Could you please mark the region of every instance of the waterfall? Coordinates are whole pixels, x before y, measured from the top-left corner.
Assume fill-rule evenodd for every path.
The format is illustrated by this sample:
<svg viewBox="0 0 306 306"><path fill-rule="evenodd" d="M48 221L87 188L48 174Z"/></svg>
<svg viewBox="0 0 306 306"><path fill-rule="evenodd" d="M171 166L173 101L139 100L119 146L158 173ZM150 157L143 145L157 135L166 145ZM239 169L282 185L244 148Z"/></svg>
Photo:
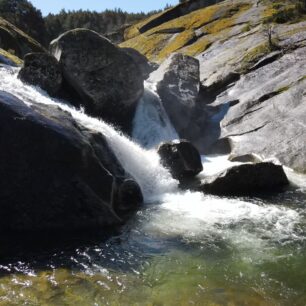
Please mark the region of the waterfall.
<svg viewBox="0 0 306 306"><path fill-rule="evenodd" d="M179 138L178 134L173 127L163 106L158 95L156 93L151 83L145 82L145 91L143 96L139 102L133 122L133 129L132 136L134 140L146 148L151 148L161 143L161 142L173 140Z"/></svg>
<svg viewBox="0 0 306 306"><path fill-rule="evenodd" d="M130 173L141 187L146 203L161 203L150 212L150 216L143 225L146 229L151 227L154 232L159 231L169 235L180 235L188 239L193 239L198 236L200 240L203 235L214 237L218 232L222 237L226 237L233 243L254 245L262 242L261 236L268 237L274 241L278 241L295 235L296 224L301 220L299 213L293 209L254 201L250 202L242 199L231 199L209 196L199 192L179 191L177 181L173 179L167 170L161 166L159 157L155 149L146 149L120 133L113 127L98 119L88 116L84 112L66 104L62 101L50 98L46 93L37 87L26 85L17 78L18 68L0 67L0 90L10 93L21 99L28 105L37 104L54 105L70 113L77 122L87 128L103 134L114 153L126 171ZM146 85L145 95L140 102L134 121L134 128L133 135L139 143L144 143L146 147L150 148L161 140L170 140L176 138L177 136L153 89ZM212 173L228 164L227 160L221 157L216 159L205 158L204 163L205 173ZM248 228L251 224L257 224L257 229L254 233L254 228ZM238 235L233 224L242 229Z"/></svg>
<svg viewBox="0 0 306 306"><path fill-rule="evenodd" d="M89 129L102 133L106 138L108 143L125 170L138 182L143 193L146 202L154 201L164 194L176 191L178 183L173 179L168 171L161 166L159 156L155 150L150 150L144 149L139 145L135 143L130 139L123 135L110 125L98 119L87 116L84 112L66 104L62 101L55 99L49 97L46 92L37 87L26 85L17 78L18 68L4 67L0 67L0 90L10 93L17 97L29 105L36 104L54 105L65 111L69 112L78 123Z"/></svg>

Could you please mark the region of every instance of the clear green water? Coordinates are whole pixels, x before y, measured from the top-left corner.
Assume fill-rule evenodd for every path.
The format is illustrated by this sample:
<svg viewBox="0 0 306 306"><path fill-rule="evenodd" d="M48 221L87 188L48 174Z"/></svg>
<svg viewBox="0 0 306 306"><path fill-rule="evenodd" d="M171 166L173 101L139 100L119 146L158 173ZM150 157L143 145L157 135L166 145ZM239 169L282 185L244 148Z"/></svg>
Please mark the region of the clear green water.
<svg viewBox="0 0 306 306"><path fill-rule="evenodd" d="M0 263L0 305L223 305L231 306L236 305L306 305L306 230L305 213L306 195L301 191L289 191L279 196L262 199L226 199L202 196L194 193L165 197L162 204L149 205L142 210L114 237L105 241L95 237L94 241L83 243L81 247L72 247L78 243L72 242L64 247L50 247L48 251L20 251L23 247L12 246L13 259L3 259ZM14 253L14 248L20 250Z"/></svg>

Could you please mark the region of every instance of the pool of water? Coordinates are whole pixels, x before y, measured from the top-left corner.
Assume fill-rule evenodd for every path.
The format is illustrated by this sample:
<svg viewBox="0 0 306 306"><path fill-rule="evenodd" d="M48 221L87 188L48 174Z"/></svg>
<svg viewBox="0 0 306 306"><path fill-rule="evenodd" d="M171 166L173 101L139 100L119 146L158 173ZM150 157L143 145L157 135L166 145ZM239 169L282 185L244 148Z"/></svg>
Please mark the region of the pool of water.
<svg viewBox="0 0 306 306"><path fill-rule="evenodd" d="M306 195L303 190L289 190L280 195L273 195L257 198L225 198L206 196L199 193L185 192L165 195L161 202L148 204L141 210L112 238L106 239L97 232L92 240L79 244L76 238L63 246L50 246L46 248L25 251L12 242L12 255L0 261L0 305L302 305L306 305L306 230L305 205Z"/></svg>

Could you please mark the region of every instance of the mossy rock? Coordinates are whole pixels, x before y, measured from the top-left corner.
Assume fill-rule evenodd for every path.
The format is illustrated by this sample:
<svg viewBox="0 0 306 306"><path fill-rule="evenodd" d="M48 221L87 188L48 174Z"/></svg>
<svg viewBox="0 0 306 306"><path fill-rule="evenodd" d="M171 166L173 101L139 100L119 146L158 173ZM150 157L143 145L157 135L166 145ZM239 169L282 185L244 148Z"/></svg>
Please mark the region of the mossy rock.
<svg viewBox="0 0 306 306"><path fill-rule="evenodd" d="M210 45L220 37L220 33L226 34L232 26L234 26L237 19L240 15L252 6L246 3L240 2L234 4L231 2L226 1L194 11L186 15L173 19L153 28L142 34L138 30L145 24L154 18L158 18L159 15L152 16L151 18L134 25L126 31L125 37L127 41L123 42L120 46L134 48L151 60L157 62L161 62L174 52L180 52L184 54L193 56L205 51ZM194 32L202 28L208 34L207 38L198 37ZM170 34L164 31L178 28L186 30L175 34Z"/></svg>
<svg viewBox="0 0 306 306"><path fill-rule="evenodd" d="M21 59L14 55L0 48L0 63L1 63L13 66L21 66L23 62Z"/></svg>

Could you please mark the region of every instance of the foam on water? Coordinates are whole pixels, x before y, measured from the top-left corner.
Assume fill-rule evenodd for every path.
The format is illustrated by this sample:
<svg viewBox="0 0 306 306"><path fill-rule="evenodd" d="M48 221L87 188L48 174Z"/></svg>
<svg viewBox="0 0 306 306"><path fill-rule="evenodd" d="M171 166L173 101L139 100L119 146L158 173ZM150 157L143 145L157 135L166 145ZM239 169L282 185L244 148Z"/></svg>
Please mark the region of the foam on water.
<svg viewBox="0 0 306 306"><path fill-rule="evenodd" d="M290 240L304 240L304 233L297 233L297 226L301 221L300 213L296 210L285 207L263 203L258 200L250 202L234 198L231 199L205 195L199 192L187 192L168 194L163 196L161 205L151 213L150 220L144 227L150 232L153 232L159 236L179 236L189 241L204 242L212 242L217 239L221 239L237 246L247 247L251 249L258 248L270 243L281 243Z"/></svg>

